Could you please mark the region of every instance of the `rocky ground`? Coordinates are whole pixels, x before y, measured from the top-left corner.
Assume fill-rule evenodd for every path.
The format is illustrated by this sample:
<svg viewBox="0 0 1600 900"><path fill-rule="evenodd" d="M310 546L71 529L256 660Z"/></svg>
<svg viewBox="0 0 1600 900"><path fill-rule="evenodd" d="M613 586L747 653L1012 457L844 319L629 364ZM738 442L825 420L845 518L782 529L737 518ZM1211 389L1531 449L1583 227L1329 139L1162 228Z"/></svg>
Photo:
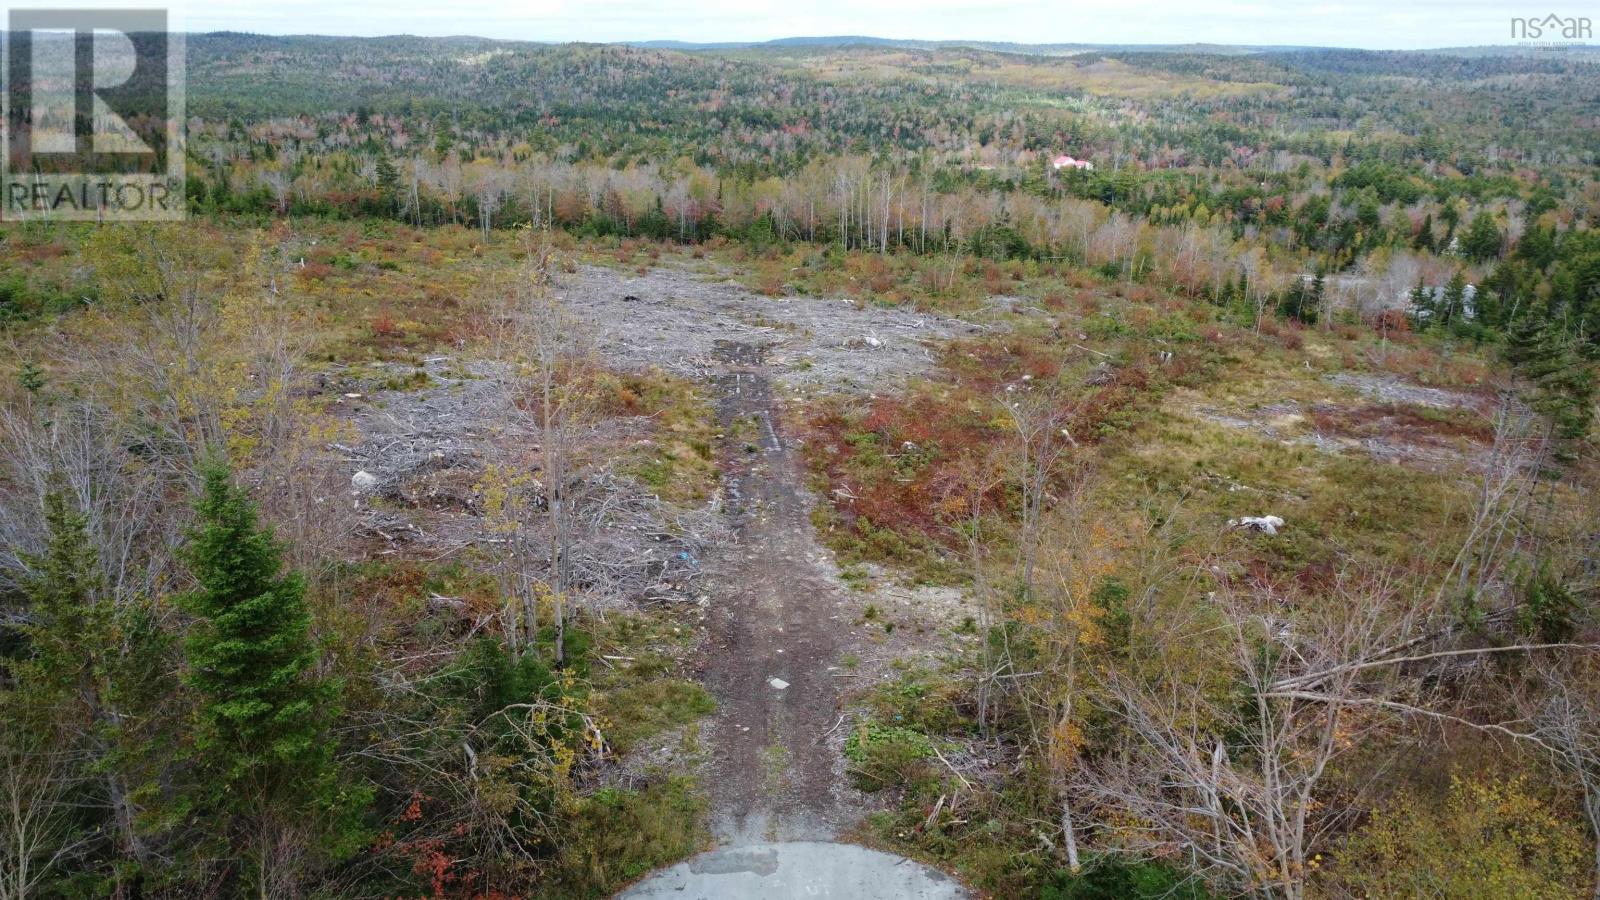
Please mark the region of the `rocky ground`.
<svg viewBox="0 0 1600 900"><path fill-rule="evenodd" d="M720 369L716 354L720 341L763 347L764 363L785 386L804 391L819 389L870 390L932 367L934 342L978 330L973 324L926 314L857 304L850 300L798 296L773 298L755 294L735 282L708 280L682 268L653 268L643 275L595 266L584 266L557 279L556 295L592 330L602 357L623 365L656 366L675 374L706 379Z"/></svg>
<svg viewBox="0 0 1600 900"><path fill-rule="evenodd" d="M1289 445L1305 445L1327 453L1364 453L1379 460L1421 469L1440 470L1459 468L1480 469L1489 460L1493 421L1499 399L1482 391L1451 390L1413 384L1395 376L1337 372L1320 379L1325 387L1317 399L1288 399L1245 407L1222 407L1206 404L1189 404L1184 412L1213 424L1253 433Z"/></svg>

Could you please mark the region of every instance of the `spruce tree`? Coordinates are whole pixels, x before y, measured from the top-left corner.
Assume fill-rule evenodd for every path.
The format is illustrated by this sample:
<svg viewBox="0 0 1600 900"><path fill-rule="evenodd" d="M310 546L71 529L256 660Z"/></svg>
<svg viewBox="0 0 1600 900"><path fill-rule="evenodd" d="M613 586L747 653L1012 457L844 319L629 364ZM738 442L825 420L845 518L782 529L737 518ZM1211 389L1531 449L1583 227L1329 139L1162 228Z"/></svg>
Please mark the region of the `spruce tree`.
<svg viewBox="0 0 1600 900"><path fill-rule="evenodd" d="M1552 320L1542 331L1533 356L1522 368L1521 372L1535 384L1535 390L1531 399L1533 407L1550 418L1557 438L1571 441L1586 438L1592 421L1595 386L1594 366L1581 354L1576 338L1566 329Z"/></svg>
<svg viewBox="0 0 1600 900"><path fill-rule="evenodd" d="M1464 322L1466 318L1466 282L1464 272L1457 270L1445 286L1438 310L1439 324L1447 325Z"/></svg>
<svg viewBox="0 0 1600 900"><path fill-rule="evenodd" d="M379 189L387 194L394 191L399 181L399 172L387 154L383 154L378 157L375 166L375 174Z"/></svg>
<svg viewBox="0 0 1600 900"><path fill-rule="evenodd" d="M1472 259L1481 262L1493 259L1500 255L1503 243L1503 237L1492 217L1486 213L1479 213L1472 221L1461 241L1461 247L1464 253Z"/></svg>
<svg viewBox="0 0 1600 900"><path fill-rule="evenodd" d="M1326 290L1326 277L1323 269L1319 266L1315 273L1308 302L1302 302L1302 319L1307 308L1320 314Z"/></svg>
<svg viewBox="0 0 1600 900"><path fill-rule="evenodd" d="M343 790L325 731L335 709L336 686L313 675L317 656L310 634L311 620L304 601L305 582L298 572L283 573L281 548L269 529L258 524L255 506L232 481L228 466L212 462L203 470L203 490L196 506L198 520L189 533L185 556L199 587L182 597L182 606L196 618L187 641L188 681L198 694L199 718L196 739L204 785L197 793L196 811L232 824L232 838L250 862L258 880L268 876L261 835L277 832L302 834L333 858L354 850L359 836L352 817L360 811L361 793Z"/></svg>
<svg viewBox="0 0 1600 900"><path fill-rule="evenodd" d="M1412 317L1416 326L1420 330L1424 329L1431 325L1437 314L1436 306L1433 293L1420 279L1410 292L1409 297Z"/></svg>
<svg viewBox="0 0 1600 900"><path fill-rule="evenodd" d="M316 658L309 637L310 618L303 603L304 583L299 573L281 574L281 551L269 531L258 526L255 508L240 489L233 486L227 467L212 464L204 473L204 490L197 506L199 521L190 532L186 558L200 587L183 598L182 606L199 619L188 638L189 681L201 694L202 743L229 781L266 774L280 766L296 766L316 756L319 711L327 697L325 688L308 677Z"/></svg>
<svg viewBox="0 0 1600 900"><path fill-rule="evenodd" d="M1433 219L1430 212L1425 218L1414 239L1413 248L1430 252L1434 251L1433 224Z"/></svg>
<svg viewBox="0 0 1600 900"><path fill-rule="evenodd" d="M72 876L77 891L119 894L146 874L151 859L146 842L152 805L160 806L160 783L174 740L173 719L164 713L173 692L168 639L158 626L149 604L136 597L117 602L104 579L85 515L76 508L58 476L42 501L47 540L42 554L21 556L30 571L18 584L25 601L24 652L13 668L16 689L0 700L0 728L14 731L37 752L60 754L74 762L64 774L85 811Z"/></svg>
<svg viewBox="0 0 1600 900"><path fill-rule="evenodd" d="M69 713L67 702L76 698L97 696L100 677L92 645L109 636L111 607L107 601L95 551L88 538L85 517L71 508L59 485L45 495L43 512L48 535L44 553L24 558L31 571L20 584L28 603L27 622L23 629L30 651L31 689L50 693L62 700L61 716Z"/></svg>

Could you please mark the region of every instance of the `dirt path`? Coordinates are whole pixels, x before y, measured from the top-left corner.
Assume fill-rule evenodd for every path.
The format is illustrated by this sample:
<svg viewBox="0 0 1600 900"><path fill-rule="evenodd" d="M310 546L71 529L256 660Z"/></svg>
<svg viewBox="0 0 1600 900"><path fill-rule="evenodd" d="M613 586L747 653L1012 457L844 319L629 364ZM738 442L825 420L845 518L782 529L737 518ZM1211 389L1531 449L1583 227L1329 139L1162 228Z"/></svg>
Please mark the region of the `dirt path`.
<svg viewBox="0 0 1600 900"><path fill-rule="evenodd" d="M777 423L763 347L721 340L715 348L725 490L736 541L709 563L718 589L711 635L700 661L702 677L721 704L710 741L715 750L710 782L713 833L721 846L737 846L768 841L829 840L852 819L843 796L847 792L841 760L825 739L839 722L838 691L830 670L850 636L847 602L814 535L800 461Z"/></svg>

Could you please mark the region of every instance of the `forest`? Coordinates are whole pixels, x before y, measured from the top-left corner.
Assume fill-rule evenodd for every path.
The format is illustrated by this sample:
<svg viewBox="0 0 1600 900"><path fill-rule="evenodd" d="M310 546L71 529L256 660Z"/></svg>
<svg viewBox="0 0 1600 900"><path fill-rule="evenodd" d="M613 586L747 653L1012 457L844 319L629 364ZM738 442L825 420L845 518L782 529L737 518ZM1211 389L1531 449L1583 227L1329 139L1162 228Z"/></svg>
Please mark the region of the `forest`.
<svg viewBox="0 0 1600 900"><path fill-rule="evenodd" d="M808 41L682 47L209 33L188 36L185 221L169 223L0 222L0 645L0 898L604 898L699 852L747 841L848 841L927 864L978 898L1600 898L1600 177L1600 53L1515 50L1399 51Z"/></svg>

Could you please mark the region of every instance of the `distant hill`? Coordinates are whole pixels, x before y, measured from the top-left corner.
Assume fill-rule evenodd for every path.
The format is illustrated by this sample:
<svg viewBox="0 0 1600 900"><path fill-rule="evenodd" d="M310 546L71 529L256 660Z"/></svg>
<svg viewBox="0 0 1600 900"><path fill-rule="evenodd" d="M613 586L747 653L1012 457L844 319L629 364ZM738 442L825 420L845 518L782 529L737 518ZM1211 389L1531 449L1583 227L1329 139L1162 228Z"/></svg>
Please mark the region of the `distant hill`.
<svg viewBox="0 0 1600 900"><path fill-rule="evenodd" d="M1212 56L1348 52L1394 57L1426 55L1475 58L1522 57L1600 59L1600 45L1581 45L1562 48L1498 45L1383 51L1314 46L1188 43L1184 44L1156 44L1032 43L974 40L928 40L885 38L863 35L835 35L827 36L797 36L761 41L720 41L700 42L673 40L619 41L610 44L645 49L702 52L750 50L822 50L854 47L920 50L963 49L1038 56L1063 56L1090 53L1157 53ZM357 37L314 35L265 35L242 32L216 32L192 36L206 42L263 49L314 46L358 45L416 51L558 46L567 43L593 45L597 42L549 42L499 39L467 35L430 37L401 34L377 37Z"/></svg>
<svg viewBox="0 0 1600 900"><path fill-rule="evenodd" d="M1031 43L973 40L926 40L886 38L860 35L835 35L831 36L800 36L760 41L732 42L696 42L661 40L622 42L631 46L650 49L669 49L689 52L751 49L873 47L929 50L961 48L1030 55L1055 56L1094 52L1154 52L1221 56L1354 49L1322 46L1223 44L1192 43L1188 44L1153 44ZM1398 51L1370 51L1397 54L1428 54L1468 57L1547 55L1555 48L1506 45L1489 46L1432 48ZM1600 56L1600 45L1561 47L1559 53L1587 57Z"/></svg>
<svg viewBox="0 0 1600 900"><path fill-rule="evenodd" d="M1205 44L1153 45L1066 43L1034 44L1001 41L897 39L855 35L833 36L800 36L756 42L690 42L670 40L625 42L632 46L651 49L670 49L693 52L737 49L871 47L929 50L961 48L1020 54L1054 56L1096 51L1136 50L1209 53L1218 55L1244 53L1270 48L1252 48Z"/></svg>

